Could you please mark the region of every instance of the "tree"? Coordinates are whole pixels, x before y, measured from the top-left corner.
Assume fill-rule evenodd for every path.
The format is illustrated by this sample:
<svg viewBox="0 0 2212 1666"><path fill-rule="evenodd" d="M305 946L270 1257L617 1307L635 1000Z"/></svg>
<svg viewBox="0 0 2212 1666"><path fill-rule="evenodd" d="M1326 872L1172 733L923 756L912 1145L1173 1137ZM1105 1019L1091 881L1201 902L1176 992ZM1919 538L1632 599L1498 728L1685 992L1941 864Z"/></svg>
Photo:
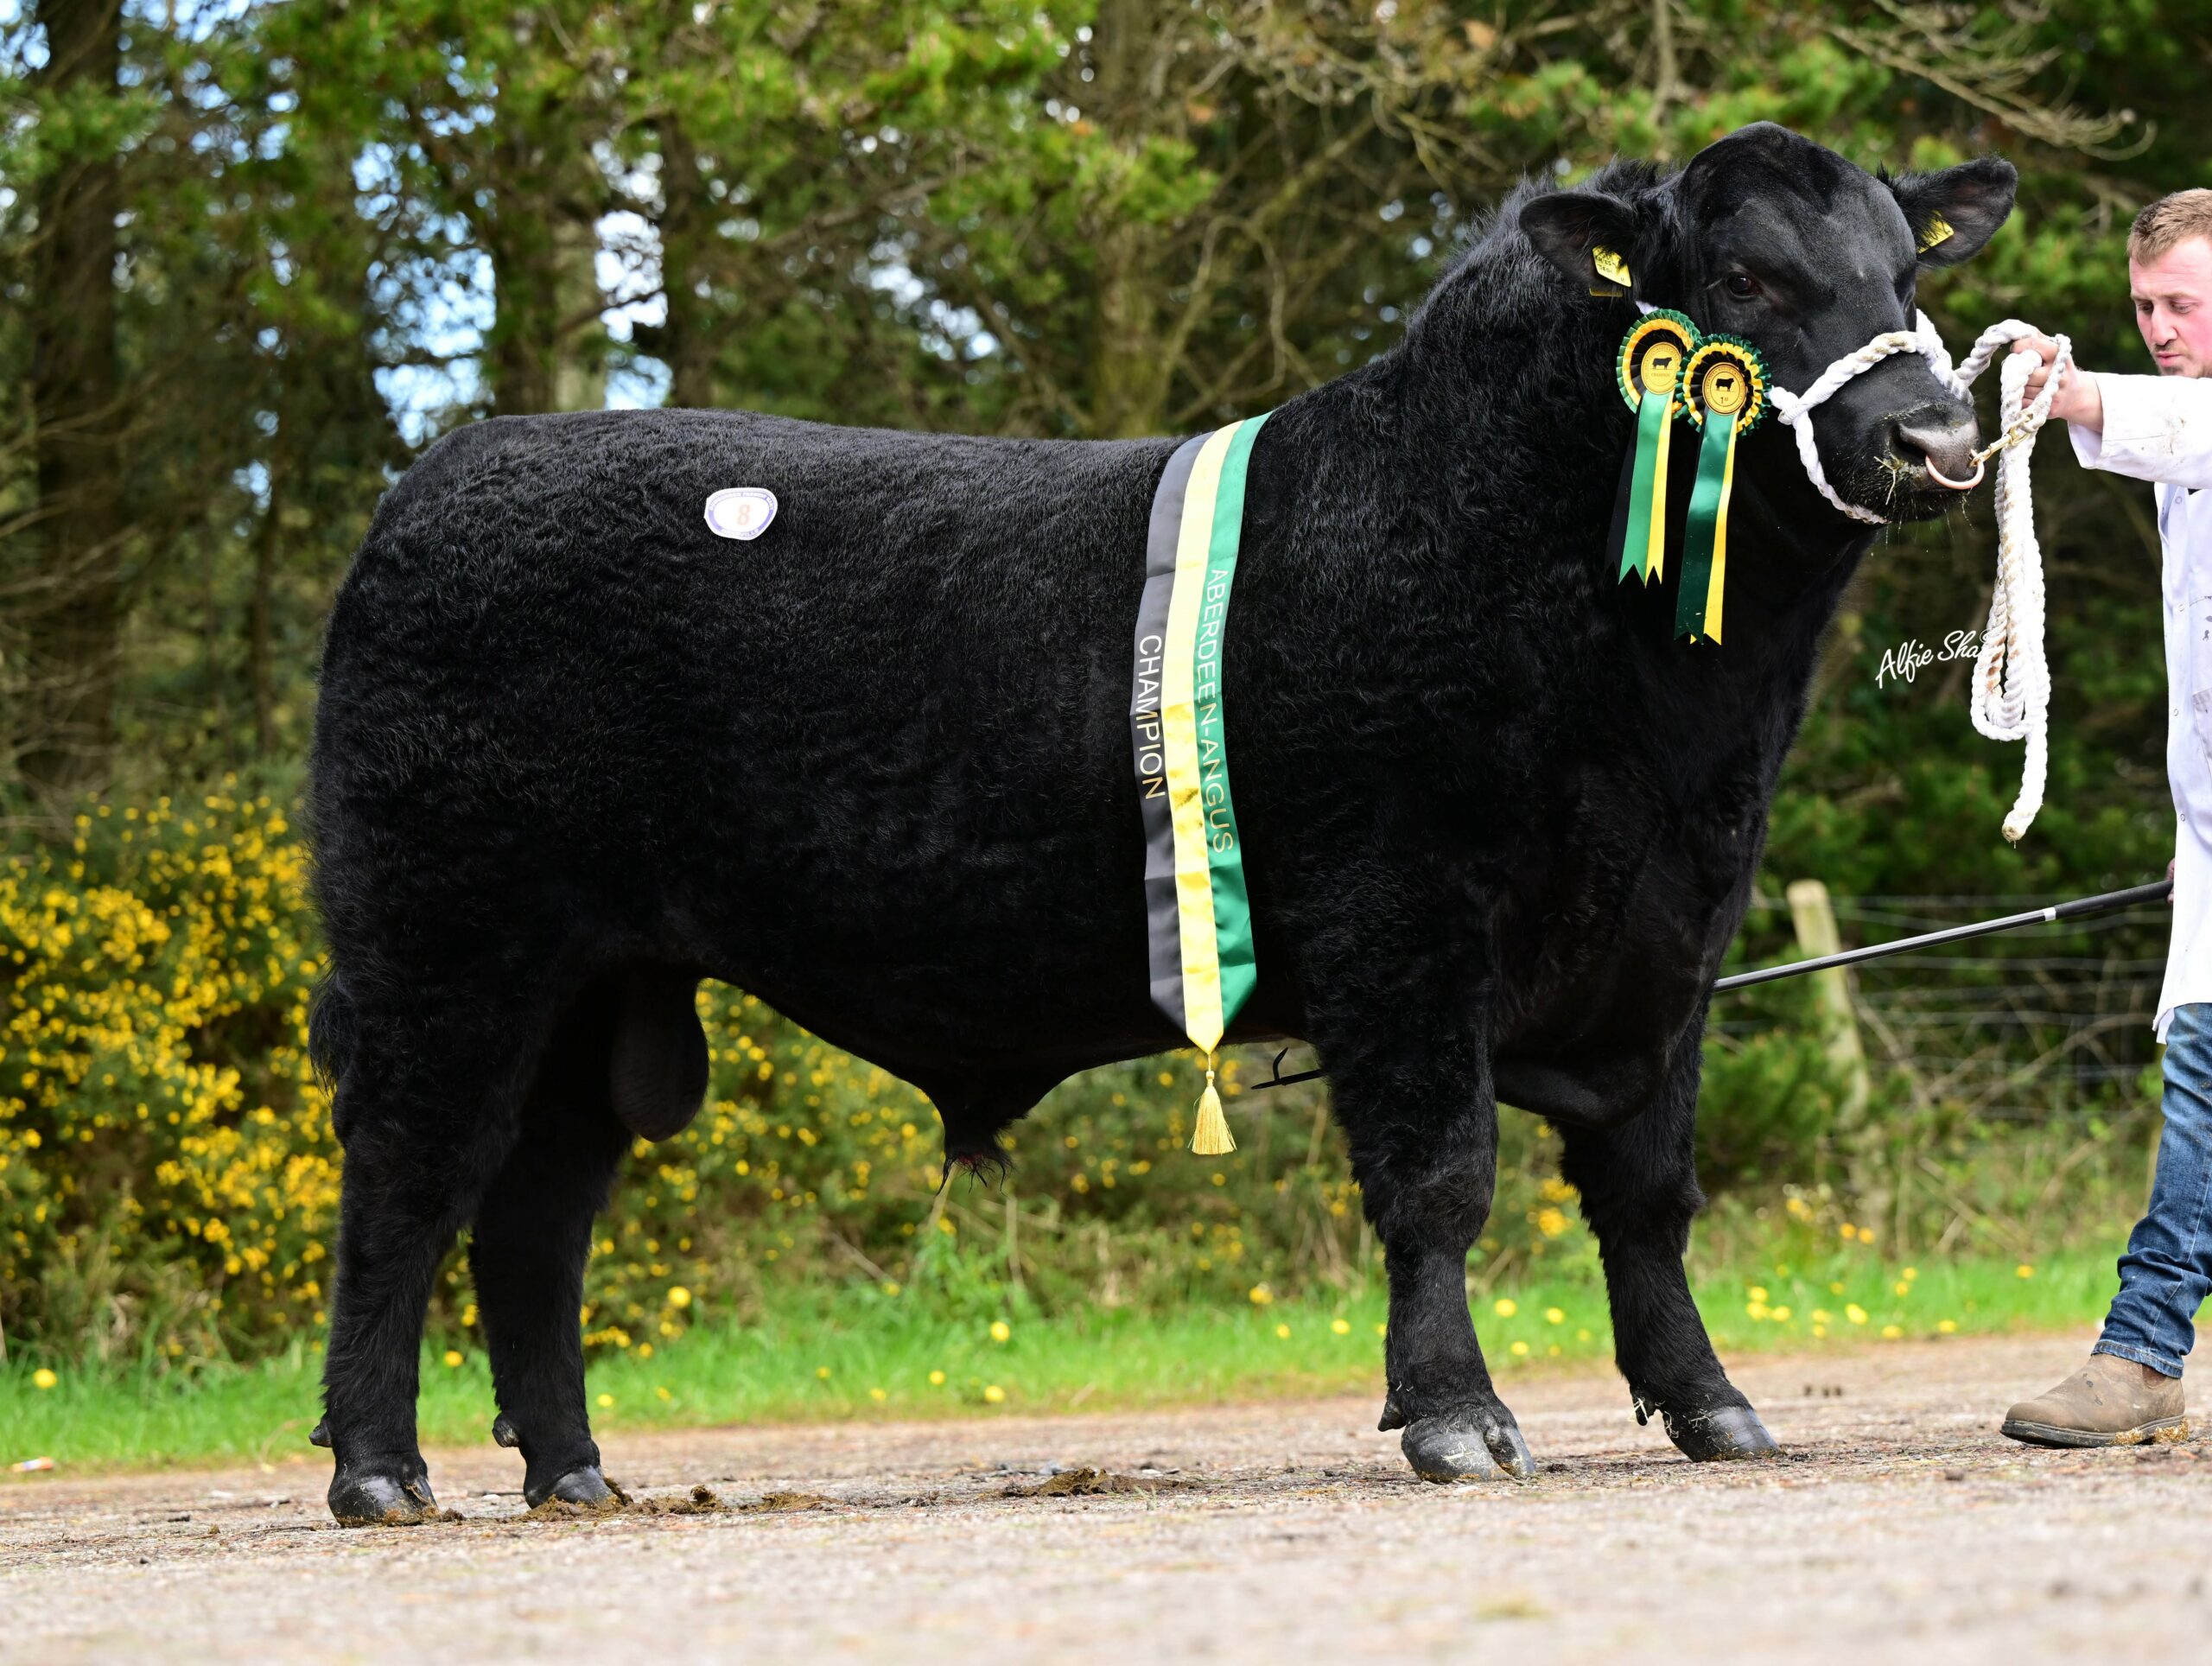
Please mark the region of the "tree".
<svg viewBox="0 0 2212 1666"><path fill-rule="evenodd" d="M47 157L33 184L37 231L31 253L30 397L37 502L30 518L43 555L37 573L15 580L28 594L20 626L30 649L19 690L23 701L15 737L18 769L37 791L69 795L100 778L111 741L118 636L123 609L124 521L118 459L124 412L116 334L117 219L121 202L118 153L122 0L39 0L36 18L45 33L45 60L34 80L47 132Z"/></svg>
<svg viewBox="0 0 2212 1666"><path fill-rule="evenodd" d="M1267 407L1388 346L1469 223L1525 171L1573 175L1617 149L1676 159L1745 119L1782 119L1870 163L1936 165L1995 147L2024 166L2022 212L1986 256L1923 296L1953 334L2009 311L2072 328L2085 353L2127 364L2127 321L2106 303L2133 206L2202 174L2184 140L2205 47L2188 8L1717 0L1526 0L1480 10L1434 0L987 0L842 8L745 0L643 10L588 0L524 10L490 0L275 1L219 17L41 0L0 31L7 121L0 128L0 375L11 391L0 447L0 667L23 775L61 793L121 770L143 780L300 751L320 610L376 496L415 446L469 416L599 403L607 385L830 420L1055 436L1177 432ZM1805 869L1902 889L1974 865L1939 831L1966 823L1955 795L1989 787L1993 761L1955 716L1868 692L1863 663L1891 631L1971 624L1986 593L1986 526L1968 521L1885 544L1843 620L1830 673L1839 696L1815 715L1777 817L1777 848ZM2139 493L2050 468L2040 484L2055 584L2079 584L2084 606L2058 610L2062 729L2095 746L2060 758L2090 807L2077 837L2060 814L2007 885L2098 860L2134 863L2158 829L2157 679L2111 646L2155 639L2145 569L2112 560L2113 531L2145 548ZM1926 792L1928 837L1910 847L1883 818ZM2135 773L2093 766L2116 749Z"/></svg>

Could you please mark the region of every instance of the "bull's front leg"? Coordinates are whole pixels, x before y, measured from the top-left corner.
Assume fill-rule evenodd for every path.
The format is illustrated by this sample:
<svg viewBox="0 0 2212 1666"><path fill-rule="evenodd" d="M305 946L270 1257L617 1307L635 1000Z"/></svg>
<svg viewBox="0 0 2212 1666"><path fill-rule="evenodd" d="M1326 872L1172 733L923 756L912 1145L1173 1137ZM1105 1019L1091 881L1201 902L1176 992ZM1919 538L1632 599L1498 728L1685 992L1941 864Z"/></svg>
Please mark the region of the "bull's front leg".
<svg viewBox="0 0 2212 1666"><path fill-rule="evenodd" d="M1777 1447L1744 1395L1727 1380L1688 1288L1683 1262L1693 1219L1704 1203L1694 1173L1694 1117L1701 1069L1700 1020L1681 1038L1651 1102L1638 1114L1611 1128L1580 1128L1560 1121L1562 1177L1579 1190L1586 1218L1598 1239L1611 1308L1618 1365L1629 1384L1640 1420L1656 1412L1674 1445L1693 1459L1758 1458L1773 1454Z"/></svg>
<svg viewBox="0 0 2212 1666"><path fill-rule="evenodd" d="M1332 1072L1338 1115L1345 1128L1366 1212L1384 1249L1390 1296L1386 1345L1387 1396L1379 1428L1403 1429L1402 1451L1418 1475L1434 1482L1534 1476L1535 1466L1514 1417L1496 1393L1472 1322L1465 1288L1466 1260L1489 1216L1496 1178L1497 1119L1485 1046L1475 1034L1439 1035L1422 1036L1419 1059L1362 1057Z"/></svg>

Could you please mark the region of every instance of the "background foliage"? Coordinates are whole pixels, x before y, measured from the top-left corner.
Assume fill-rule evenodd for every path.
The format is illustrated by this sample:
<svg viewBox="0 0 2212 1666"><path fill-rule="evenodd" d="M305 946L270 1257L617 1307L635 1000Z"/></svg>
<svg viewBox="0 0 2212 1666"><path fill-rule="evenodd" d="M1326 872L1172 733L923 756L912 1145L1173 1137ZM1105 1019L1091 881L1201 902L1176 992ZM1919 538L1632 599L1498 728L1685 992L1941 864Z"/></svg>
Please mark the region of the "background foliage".
<svg viewBox="0 0 2212 1666"><path fill-rule="evenodd" d="M0 1326L41 1351L193 1360L264 1345L316 1315L337 1156L299 1042L315 950L292 826L323 607L380 492L437 432L483 415L663 400L944 430L1095 436L1182 431L1268 406L1387 347L1473 217L1525 171L1573 178L1617 150L1677 160L1745 120L1779 119L1869 164L1930 167L1995 149L2023 169L2020 210L1981 258L1923 290L1952 342L2006 315L2067 331L2092 366L2147 370L2125 304L2122 242L2140 203L2212 176L2199 140L2212 16L2177 0L1931 4L1638 0L1593 3L1174 0L494 5L478 0L0 0ZM1179 1060L1097 1072L1065 1088L1020 1130L1010 1190L940 1193L927 1103L720 988L707 990L716 1077L709 1112L680 1140L638 1156L601 1236L588 1325L601 1349L644 1349L798 1277L1131 1304L1363 1281L1370 1258L1320 1100L1305 1089L1237 1103L1241 1152L1217 1167L1173 1150L1191 1084ZM1770 884L1813 874L1860 905L1846 931L1890 932L1945 899L2081 892L2147 878L2168 855L2155 537L2146 488L2073 469L2054 435L2037 474L2058 683L2049 805L2019 850L1995 836L2018 759L1972 735L1960 664L1878 683L1883 649L1979 625L1993 561L1986 506L1885 538L1847 603L1771 823ZM2127 1198L2139 1181L2158 920L1944 968L1967 1005L1867 980L1878 1116L1853 1124L1792 986L1728 1006L1709 1046L1703 1168L1725 1230L1755 1230L1762 1213L1933 1244L2043 1236L2054 1196ZM1589 1256L1538 1127L1509 1117L1509 1166L1483 1267ZM1786 914L1755 912L1744 956L1785 950ZM470 1321L459 1283L441 1322Z"/></svg>

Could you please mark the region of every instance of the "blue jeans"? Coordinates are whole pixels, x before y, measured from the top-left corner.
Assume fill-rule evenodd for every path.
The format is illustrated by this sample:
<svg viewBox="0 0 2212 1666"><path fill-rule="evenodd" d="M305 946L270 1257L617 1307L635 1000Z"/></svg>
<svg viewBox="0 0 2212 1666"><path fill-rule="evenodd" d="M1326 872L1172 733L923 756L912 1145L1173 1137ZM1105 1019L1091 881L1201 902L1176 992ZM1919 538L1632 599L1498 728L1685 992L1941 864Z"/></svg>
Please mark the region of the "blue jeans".
<svg viewBox="0 0 2212 1666"><path fill-rule="evenodd" d="M2177 1378L2193 1343L2195 1315L2212 1289L2212 1004L2191 1003L2177 1007L2169 1028L2164 1065L2163 1129L2147 1212L2135 1228L2119 1266L2120 1286L2094 1351L2118 1356Z"/></svg>

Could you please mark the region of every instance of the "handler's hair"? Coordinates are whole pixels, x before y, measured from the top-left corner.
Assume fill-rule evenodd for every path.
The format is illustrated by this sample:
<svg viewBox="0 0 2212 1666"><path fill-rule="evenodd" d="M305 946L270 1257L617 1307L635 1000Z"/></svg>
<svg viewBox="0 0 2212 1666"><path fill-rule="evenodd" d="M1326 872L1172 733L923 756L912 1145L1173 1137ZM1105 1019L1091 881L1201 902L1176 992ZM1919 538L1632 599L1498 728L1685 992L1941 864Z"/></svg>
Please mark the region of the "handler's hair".
<svg viewBox="0 0 2212 1666"><path fill-rule="evenodd" d="M2212 240L2212 188L2189 188L2169 194L2149 204L2136 216L2128 238L2127 255L2132 263L2159 259L2178 244L2194 236Z"/></svg>

